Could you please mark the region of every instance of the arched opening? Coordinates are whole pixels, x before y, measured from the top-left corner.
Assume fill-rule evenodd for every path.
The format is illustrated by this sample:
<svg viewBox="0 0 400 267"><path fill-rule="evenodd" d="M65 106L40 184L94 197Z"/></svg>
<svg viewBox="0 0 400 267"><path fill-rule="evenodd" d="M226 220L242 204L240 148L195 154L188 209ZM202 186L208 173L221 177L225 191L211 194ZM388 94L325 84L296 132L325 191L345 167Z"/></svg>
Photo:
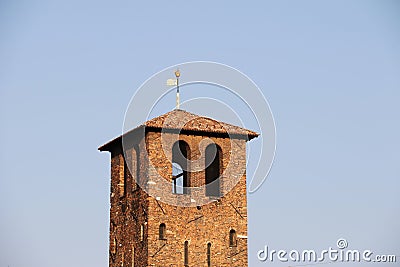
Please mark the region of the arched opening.
<svg viewBox="0 0 400 267"><path fill-rule="evenodd" d="M182 166L175 162L173 162L172 165L172 184L173 188L172 189L174 194L183 194L184 192L183 188L184 172Z"/></svg>
<svg viewBox="0 0 400 267"><path fill-rule="evenodd" d="M188 241L185 241L184 244L184 265L185 267L189 266L189 252Z"/></svg>
<svg viewBox="0 0 400 267"><path fill-rule="evenodd" d="M215 144L211 144L206 147L205 154L205 176L206 192L206 196L211 196L220 197L220 180L222 161L222 153L221 148Z"/></svg>
<svg viewBox="0 0 400 267"><path fill-rule="evenodd" d="M207 245L207 266L210 267L211 265L211 245L210 241Z"/></svg>
<svg viewBox="0 0 400 267"><path fill-rule="evenodd" d="M237 245L237 240L236 231L233 229L231 229L229 235L229 246L232 247L236 247Z"/></svg>
<svg viewBox="0 0 400 267"><path fill-rule="evenodd" d="M163 223L161 223L159 227L159 240L166 240L166 225Z"/></svg>
<svg viewBox="0 0 400 267"><path fill-rule="evenodd" d="M187 143L181 140L179 140L173 145L172 150L172 192L175 194L188 194L189 192L190 183L189 178L190 180L188 169L189 168L188 164L188 160L190 157L190 149Z"/></svg>

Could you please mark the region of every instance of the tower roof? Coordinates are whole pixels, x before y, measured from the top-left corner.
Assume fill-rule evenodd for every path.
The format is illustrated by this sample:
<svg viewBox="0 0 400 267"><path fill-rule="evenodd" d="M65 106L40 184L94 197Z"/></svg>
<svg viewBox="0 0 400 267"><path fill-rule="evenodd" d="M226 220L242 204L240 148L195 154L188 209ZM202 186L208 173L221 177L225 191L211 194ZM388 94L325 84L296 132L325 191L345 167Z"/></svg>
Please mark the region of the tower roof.
<svg viewBox="0 0 400 267"><path fill-rule="evenodd" d="M207 117L201 116L179 109L174 110L149 120L137 127L124 134L127 135L135 132L141 129L158 131L165 130L179 131L182 133L194 133L212 135L227 135L231 137L250 140L258 136L259 134L253 131L237 126L223 122L218 121ZM118 137L98 148L101 151L109 151L111 147L121 142L122 135Z"/></svg>

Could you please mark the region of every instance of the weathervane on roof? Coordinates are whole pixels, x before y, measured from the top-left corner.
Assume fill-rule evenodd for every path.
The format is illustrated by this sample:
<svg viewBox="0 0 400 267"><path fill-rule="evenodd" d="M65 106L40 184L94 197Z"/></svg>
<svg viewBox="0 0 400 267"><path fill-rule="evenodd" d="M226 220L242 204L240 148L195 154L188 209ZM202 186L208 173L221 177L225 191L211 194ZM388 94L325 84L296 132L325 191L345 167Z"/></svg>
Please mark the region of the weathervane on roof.
<svg viewBox="0 0 400 267"><path fill-rule="evenodd" d="M167 86L176 86L177 89L176 94L176 109L178 109L180 108L180 104L179 87L179 82L180 72L178 68L175 72L175 75L176 79L168 79L167 82Z"/></svg>
<svg viewBox="0 0 400 267"><path fill-rule="evenodd" d="M179 88L179 82L180 72L178 68L175 72L177 87L176 102L176 109L179 109L180 107L180 103Z"/></svg>

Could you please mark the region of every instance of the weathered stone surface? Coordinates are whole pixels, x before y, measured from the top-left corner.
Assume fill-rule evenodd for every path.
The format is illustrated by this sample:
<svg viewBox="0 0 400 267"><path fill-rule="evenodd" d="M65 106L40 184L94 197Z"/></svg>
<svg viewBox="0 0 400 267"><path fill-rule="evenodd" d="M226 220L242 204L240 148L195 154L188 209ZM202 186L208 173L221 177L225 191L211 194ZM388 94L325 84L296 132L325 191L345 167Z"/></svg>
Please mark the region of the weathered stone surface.
<svg viewBox="0 0 400 267"><path fill-rule="evenodd" d="M121 142L108 143L99 150L111 151L110 240L109 267L130 266L155 266L159 267L174 266L184 266L184 242L189 241L189 251L188 266L207 266L207 244L211 243L211 266L235 266L242 267L248 265L247 248L247 210L246 187L246 138L229 139L224 135L209 135L206 129L221 129L215 125L207 125L207 123L220 123L211 119L201 121L201 126L205 130L181 134L172 132L163 134L161 139L161 132L156 130L146 130L145 135L133 140L129 150L123 155ZM220 147L222 152L221 170L223 174L220 178L221 193L223 197L200 207L184 207L167 204L163 201L163 197L167 197L172 189L172 177L171 154L173 143L177 140L183 140L188 144L190 151L189 160L198 160L198 166L190 166L194 171L189 173L190 186L197 187L205 184L204 159L205 144L201 143L205 139L209 139ZM157 190L158 195L157 199L150 196L135 183L137 182L151 190ZM209 198L204 191L197 191L186 197L190 198ZM230 245L229 237L231 229L236 231L237 243L234 247ZM155 177L162 177L166 182L166 186L153 185L148 181L153 181ZM159 227L163 222L166 226L165 239L159 240ZM256 133L238 127L233 129L243 131L240 133ZM184 128L190 131L190 127L200 127L199 124L193 123ZM124 170L129 165L131 172ZM127 165L124 164L124 157Z"/></svg>

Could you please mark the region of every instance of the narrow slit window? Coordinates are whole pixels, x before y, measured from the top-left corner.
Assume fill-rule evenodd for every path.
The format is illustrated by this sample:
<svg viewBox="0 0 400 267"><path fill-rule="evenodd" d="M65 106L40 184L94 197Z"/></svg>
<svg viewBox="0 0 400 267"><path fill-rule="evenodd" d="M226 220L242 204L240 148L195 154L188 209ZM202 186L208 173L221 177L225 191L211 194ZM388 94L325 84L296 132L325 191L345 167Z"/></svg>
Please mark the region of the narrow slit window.
<svg viewBox="0 0 400 267"><path fill-rule="evenodd" d="M166 240L166 225L163 223L161 223L159 227L159 239L162 240Z"/></svg>
<svg viewBox="0 0 400 267"><path fill-rule="evenodd" d="M233 229L231 229L229 235L229 246L232 247L236 247L237 245L237 240L236 231Z"/></svg>
<svg viewBox="0 0 400 267"><path fill-rule="evenodd" d="M122 195L125 196L127 192L127 183L130 172L128 167L127 164L126 159L124 159L124 165L123 169L124 167L123 182L123 191Z"/></svg>
<svg viewBox="0 0 400 267"><path fill-rule="evenodd" d="M131 257L132 257L131 261L132 261L131 267L134 267L135 265L135 248L133 244L132 247L132 253Z"/></svg>
<svg viewBox="0 0 400 267"><path fill-rule="evenodd" d="M211 265L211 243L208 243L207 246L207 266L210 267Z"/></svg>
<svg viewBox="0 0 400 267"><path fill-rule="evenodd" d="M137 145L136 144L133 148L132 153L132 159L133 164L132 169L132 191L133 191L139 188L138 187L140 180L140 158L139 149Z"/></svg>
<svg viewBox="0 0 400 267"><path fill-rule="evenodd" d="M189 252L188 241L185 241L184 244L184 266L187 267L189 266Z"/></svg>

